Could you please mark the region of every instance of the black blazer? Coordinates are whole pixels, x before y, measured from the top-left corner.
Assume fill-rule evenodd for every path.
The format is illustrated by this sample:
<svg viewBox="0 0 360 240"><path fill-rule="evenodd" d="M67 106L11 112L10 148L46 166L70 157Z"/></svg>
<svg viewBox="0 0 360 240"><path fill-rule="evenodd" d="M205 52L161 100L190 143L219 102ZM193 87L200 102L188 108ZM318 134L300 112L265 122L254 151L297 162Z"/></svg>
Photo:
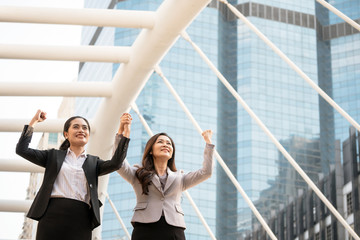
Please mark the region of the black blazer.
<svg viewBox="0 0 360 240"><path fill-rule="evenodd" d="M41 166L45 168L43 182L28 212L27 217L38 220L43 216L47 208L55 180L65 159L67 151L54 149L44 150L38 150L29 148L29 144L32 138L33 128L31 128L26 124L16 147L16 153L22 157L37 165ZM107 174L117 170L121 167L126 156L128 145L130 139L123 136L119 143L116 151L111 160L105 161L96 156L88 155L82 167L84 171L90 191L90 201L92 212L92 228L95 228L100 225L100 213L99 209L102 205L98 198L98 194L97 190L98 184L98 176Z"/></svg>

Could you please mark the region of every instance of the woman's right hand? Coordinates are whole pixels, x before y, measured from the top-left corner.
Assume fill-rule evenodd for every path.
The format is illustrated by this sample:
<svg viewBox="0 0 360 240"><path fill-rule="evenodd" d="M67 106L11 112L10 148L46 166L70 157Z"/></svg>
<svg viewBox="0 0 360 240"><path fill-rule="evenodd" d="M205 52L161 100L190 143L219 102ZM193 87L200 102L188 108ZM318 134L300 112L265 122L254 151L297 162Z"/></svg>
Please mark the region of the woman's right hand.
<svg viewBox="0 0 360 240"><path fill-rule="evenodd" d="M130 130L132 118L130 114L128 113L123 113L120 120L120 124L118 132L118 134L123 134L123 136L128 137L130 136Z"/></svg>
<svg viewBox="0 0 360 240"><path fill-rule="evenodd" d="M45 121L46 119L46 115L47 113L39 109L36 113L32 119L29 124L29 126L33 127L36 123Z"/></svg>

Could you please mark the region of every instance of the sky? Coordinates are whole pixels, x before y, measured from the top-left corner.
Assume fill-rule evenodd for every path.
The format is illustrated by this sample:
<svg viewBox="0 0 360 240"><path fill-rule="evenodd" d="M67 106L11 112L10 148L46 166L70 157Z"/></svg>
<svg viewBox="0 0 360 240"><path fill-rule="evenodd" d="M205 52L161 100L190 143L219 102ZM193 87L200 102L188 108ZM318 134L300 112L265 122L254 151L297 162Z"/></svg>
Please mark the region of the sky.
<svg viewBox="0 0 360 240"><path fill-rule="evenodd" d="M8 23L0 22L0 44L25 44L48 45L80 45L81 31L81 26L39 24L17 23ZM78 62L45 61L33 60L18 60L0 59L0 82L70 82L77 78L78 66ZM26 119L30 120L38 109L46 110L48 119L52 119L57 118L57 111L62 99L61 97L6 97L0 96L0 119ZM24 200L26 196L26 190L29 183L30 173L0 172L0 199L13 200ZM21 232L24 219L24 213L8 213L0 212L0 240L11 239L17 239ZM84 0L0 0L0 6L19 6L73 8L83 8ZM15 146L21 133L10 133L0 132L0 159L16 159L20 158L15 154ZM34 135L31 147L36 147L40 135L39 133Z"/></svg>

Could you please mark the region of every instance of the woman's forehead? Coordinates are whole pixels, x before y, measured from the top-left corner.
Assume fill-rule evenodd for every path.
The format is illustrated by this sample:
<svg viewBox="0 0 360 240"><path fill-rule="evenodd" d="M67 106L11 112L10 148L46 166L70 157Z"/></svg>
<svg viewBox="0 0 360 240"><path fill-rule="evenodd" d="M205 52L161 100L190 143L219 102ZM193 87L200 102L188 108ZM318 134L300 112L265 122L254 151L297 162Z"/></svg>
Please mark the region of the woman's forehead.
<svg viewBox="0 0 360 240"><path fill-rule="evenodd" d="M77 124L80 125L87 125L87 124L85 120L81 118L76 118L71 121L71 125Z"/></svg>
<svg viewBox="0 0 360 240"><path fill-rule="evenodd" d="M157 139L157 140L161 140L170 141L171 142L170 138L164 135L160 135Z"/></svg>

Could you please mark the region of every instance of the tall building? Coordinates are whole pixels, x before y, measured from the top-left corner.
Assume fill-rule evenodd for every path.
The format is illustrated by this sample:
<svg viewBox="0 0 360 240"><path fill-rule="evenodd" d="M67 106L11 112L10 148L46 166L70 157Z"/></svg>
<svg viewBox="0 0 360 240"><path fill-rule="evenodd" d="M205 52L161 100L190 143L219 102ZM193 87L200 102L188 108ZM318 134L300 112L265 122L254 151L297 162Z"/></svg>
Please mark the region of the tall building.
<svg viewBox="0 0 360 240"><path fill-rule="evenodd" d="M349 123L326 103L310 86L224 5L214 0L201 13L187 29L189 34L274 135L315 183L330 172L331 166L335 164L335 140L343 141L348 135ZM216 148L243 188L266 220L281 211L307 189L307 185L250 116L218 80L187 42L180 37L159 65L203 129L212 128L215 133ZM294 1L280 0L273 1L231 0L232 4L238 9L317 84L356 120L360 122L360 98L356 93L360 92L360 34L346 23L313 0ZM160 78L154 73L135 102L154 133L165 131L175 140L177 168L187 171L199 169L202 160L203 142ZM189 191L218 240L241 239L251 233L258 224L249 207L218 164L213 177ZM111 45L130 46L141 31L136 29L122 29L95 27L83 27L83 45ZM110 176L108 191L129 231L133 231L130 222L135 201L133 190L116 172ZM157 0L146 1L134 0L113 1L85 0L85 8L94 8L140 10L156 10L163 1ZM80 63L79 81L111 81L119 65L107 63ZM139 163L148 137L138 118L134 116L128 160L132 164ZM186 233L187 239L210 239L184 195L183 203L187 228ZM125 236L111 208L106 203L103 218L103 239L121 239ZM359 22L360 16L360 0L336 0L331 2L338 9ZM76 113L91 118L96 112L100 98L76 98Z"/></svg>
<svg viewBox="0 0 360 240"><path fill-rule="evenodd" d="M225 6L221 5L219 9L219 69L227 78L240 95L297 162L316 181L318 172L328 172L329 164L320 162L318 140L320 132L319 113L319 99L317 93L255 34ZM260 213L267 219L273 211L278 211L281 206L286 206L297 194L300 189L305 189L306 185L302 179L255 122L236 100L220 85L219 89L218 104L219 114L223 111L229 111L232 119L223 120L218 122L218 129L222 129L218 141L218 147L221 155L226 154L228 163L247 194L255 204ZM316 83L318 83L317 68L316 22L314 1L306 0L301 2L291 1L230 1L233 5L243 13L249 20ZM253 215L248 205L234 187L228 187L226 194L220 193L217 200L217 235L224 239L241 239L247 231L251 231L258 221ZM229 184L227 177L219 168L217 176L218 184ZM229 147L227 141L227 136L231 136L231 141L233 145ZM309 164L315 161L316 165L309 169ZM220 128L219 124L229 126L228 128ZM222 205L221 202L229 202L232 204ZM221 221L227 218L231 221ZM231 105L230 110L225 107Z"/></svg>

